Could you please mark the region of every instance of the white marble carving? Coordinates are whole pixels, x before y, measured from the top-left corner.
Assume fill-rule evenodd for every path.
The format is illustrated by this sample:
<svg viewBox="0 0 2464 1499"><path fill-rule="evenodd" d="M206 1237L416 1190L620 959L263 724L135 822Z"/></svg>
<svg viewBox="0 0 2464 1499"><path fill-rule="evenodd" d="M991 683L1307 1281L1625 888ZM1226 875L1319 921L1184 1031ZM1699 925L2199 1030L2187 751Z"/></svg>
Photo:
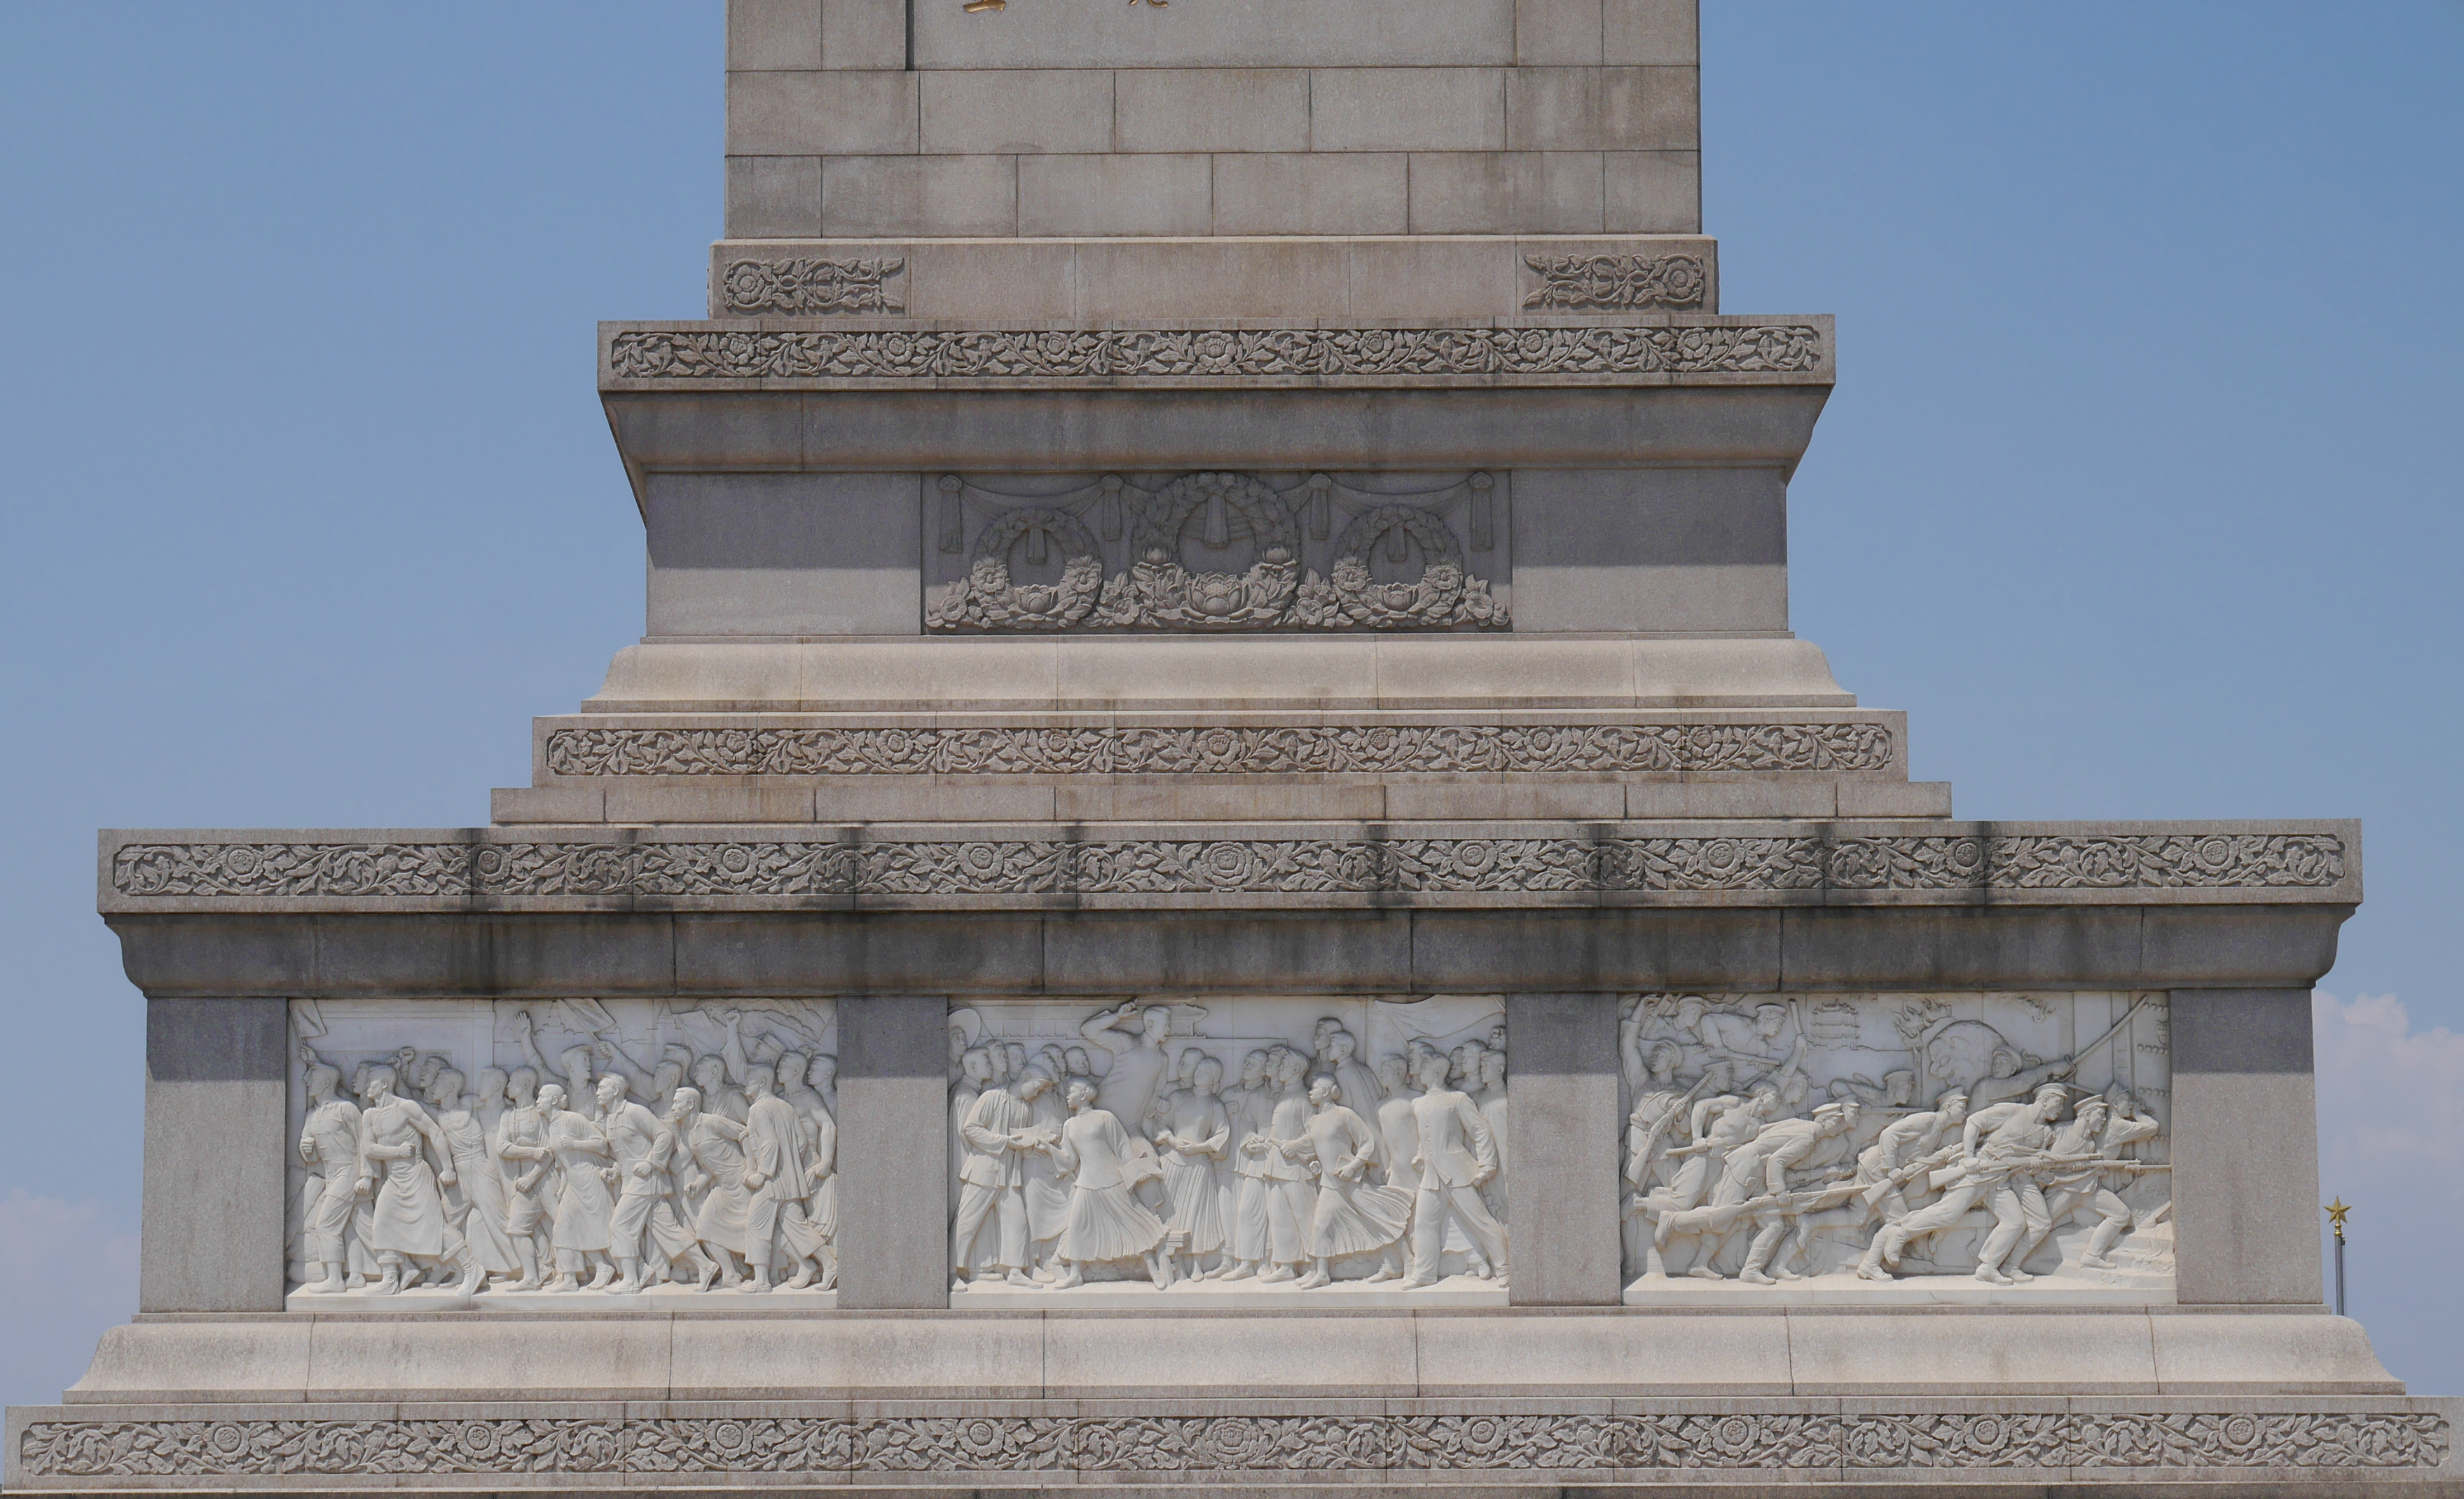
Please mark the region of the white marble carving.
<svg viewBox="0 0 2464 1499"><path fill-rule="evenodd" d="M836 1008L829 1001L572 1001L294 1002L296 1164L289 1243L295 1306L341 1296L410 1311L483 1292L511 1304L571 1308L613 1296L665 1298L718 1290L791 1292L828 1305L837 1276Z"/></svg>
<svg viewBox="0 0 2464 1499"><path fill-rule="evenodd" d="M1505 1128L1508 1082L1501 999L1443 996L1408 1001L1208 997L1202 1001L1142 998L1115 1003L989 1003L955 1009L950 1018L953 1305L1023 1300L1203 1301L1282 1294L1503 1303L1507 1269Z"/></svg>
<svg viewBox="0 0 2464 1499"><path fill-rule="evenodd" d="M2167 1018L2162 994L1958 994L1835 996L1640 995L1624 1002L1618 1048L1628 1106L1623 1146L1630 1304L1779 1297L1793 1301L1968 1300L2170 1301L2173 1268L2166 1113L2169 1112Z"/></svg>

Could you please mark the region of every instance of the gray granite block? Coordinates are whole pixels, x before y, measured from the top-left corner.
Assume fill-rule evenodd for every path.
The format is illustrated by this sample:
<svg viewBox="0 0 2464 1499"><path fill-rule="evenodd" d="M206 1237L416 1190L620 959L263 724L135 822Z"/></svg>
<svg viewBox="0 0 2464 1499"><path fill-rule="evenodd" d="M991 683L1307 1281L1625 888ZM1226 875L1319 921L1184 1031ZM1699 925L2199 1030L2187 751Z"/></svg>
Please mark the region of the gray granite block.
<svg viewBox="0 0 2464 1499"><path fill-rule="evenodd" d="M948 1170L947 1001L938 996L868 994L840 1000L841 1154L840 1304L851 1308L946 1308L949 1291L945 1180Z"/></svg>
<svg viewBox="0 0 2464 1499"><path fill-rule="evenodd" d="M284 1115L290 1050L285 1004L280 998L165 998L148 1001L146 1015L145 1143L139 1300L143 1312L273 1312L281 1308L286 1208Z"/></svg>

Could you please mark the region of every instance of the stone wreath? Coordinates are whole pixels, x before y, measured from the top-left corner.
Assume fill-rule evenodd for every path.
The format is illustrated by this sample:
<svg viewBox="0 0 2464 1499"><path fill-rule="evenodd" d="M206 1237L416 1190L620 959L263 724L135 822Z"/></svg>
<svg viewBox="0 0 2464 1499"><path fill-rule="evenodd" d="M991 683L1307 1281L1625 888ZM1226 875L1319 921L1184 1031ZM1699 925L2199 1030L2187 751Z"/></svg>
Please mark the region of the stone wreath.
<svg viewBox="0 0 2464 1499"><path fill-rule="evenodd" d="M1044 506L1021 506L1005 512L977 538L967 577L948 584L926 603L927 628L1065 629L1082 623L1096 609L1105 590L1103 566L1094 536L1083 522L1066 512ZM1019 584L1012 581L1006 562L1010 547L1032 532L1043 532L1057 544L1065 561L1061 577L1053 584Z"/></svg>
<svg viewBox="0 0 2464 1499"><path fill-rule="evenodd" d="M1298 623L1313 628L1379 628L1445 627L1468 624L1503 628L1509 625L1507 607L1492 597L1487 581L1468 576L1452 530L1427 510L1407 504L1389 504L1356 516L1339 537L1331 576L1323 582L1312 572L1299 591L1296 612ZM1419 545L1425 561L1420 577L1409 583L1378 584L1365 559L1382 538L1399 529Z"/></svg>
<svg viewBox="0 0 2464 1499"><path fill-rule="evenodd" d="M1106 586L1097 622L1108 626L1208 629L1261 628L1285 623L1300 586L1299 537L1285 500L1262 481L1236 474L1200 472L1164 485L1149 502L1133 534L1133 566ZM1200 505L1218 498L1246 525L1257 545L1257 561L1243 573L1192 573L1178 562L1180 533Z"/></svg>

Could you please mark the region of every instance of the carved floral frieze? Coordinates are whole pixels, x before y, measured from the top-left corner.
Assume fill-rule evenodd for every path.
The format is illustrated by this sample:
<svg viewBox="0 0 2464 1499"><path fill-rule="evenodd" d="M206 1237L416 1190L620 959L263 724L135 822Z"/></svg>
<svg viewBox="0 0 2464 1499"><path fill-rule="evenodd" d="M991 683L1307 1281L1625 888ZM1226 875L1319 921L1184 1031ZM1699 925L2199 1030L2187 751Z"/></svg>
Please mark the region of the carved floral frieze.
<svg viewBox="0 0 2464 1499"><path fill-rule="evenodd" d="M1602 254L1523 257L1536 283L1522 300L1526 309L1560 311L1622 311L1651 308L1686 309L1702 307L1709 287L1705 260L1693 255L1647 256Z"/></svg>
<svg viewBox="0 0 2464 1499"><path fill-rule="evenodd" d="M2452 1440L2445 1418L2408 1411L2092 1413L2021 1410L1947 1413L1224 1416L732 1417L38 1421L27 1424L17 1455L28 1476L187 1478L453 1473L726 1474L997 1472L1229 1473L1315 1471L1326 1475L1497 1470L1847 1470L2005 1471L2080 1469L2101 1476L2247 1469L2349 1470L2442 1467Z"/></svg>
<svg viewBox="0 0 2464 1499"><path fill-rule="evenodd" d="M551 730L545 745L545 768L558 776L745 776L749 775L1439 773L1852 772L1887 770L1895 759L1894 734L1882 724L1846 722L1507 726L1317 724L1265 727L1156 727L903 729L777 728L722 729L598 728Z"/></svg>
<svg viewBox="0 0 2464 1499"><path fill-rule="evenodd" d="M1592 377L1693 375L1815 375L1828 367L1822 330L1811 323L1737 324L1560 328L1230 329L1032 331L840 330L750 331L626 329L608 343L604 378L616 381L1048 380L1186 378Z"/></svg>
<svg viewBox="0 0 2464 1499"><path fill-rule="evenodd" d="M2346 871L2343 840L2329 833L1814 838L1808 837L1120 838L847 842L817 833L813 841L640 842L129 843L113 853L109 879L121 897L913 896L1567 892L1621 894L1834 891L2302 891L2340 885Z"/></svg>
<svg viewBox="0 0 2464 1499"><path fill-rule="evenodd" d="M728 264L719 281L726 309L737 315L819 316L904 313L905 304L891 284L905 270L904 258L865 258L792 257L767 260L742 259Z"/></svg>

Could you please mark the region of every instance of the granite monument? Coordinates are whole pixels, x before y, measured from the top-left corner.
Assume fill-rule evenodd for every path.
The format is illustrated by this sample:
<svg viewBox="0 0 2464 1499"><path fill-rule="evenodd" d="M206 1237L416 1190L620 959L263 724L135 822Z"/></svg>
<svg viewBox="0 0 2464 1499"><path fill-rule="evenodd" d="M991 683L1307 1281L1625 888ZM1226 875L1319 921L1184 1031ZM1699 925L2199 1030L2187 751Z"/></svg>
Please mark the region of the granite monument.
<svg viewBox="0 0 2464 1499"><path fill-rule="evenodd" d="M599 386L647 540L646 627L578 710L536 720L533 784L498 790L482 828L105 831L99 899L148 1011L142 1304L57 1404L8 1413L11 1492L1303 1490L1999 1492L2455 1493L2452 1402L2411 1397L2321 1299L2309 997L2362 891L2354 823L1972 823L1909 772L1905 716L1859 704L1788 617L1787 488L1836 378L1829 318L1727 312L1703 223L1692 0L731 0L725 209L702 321L604 324Z"/></svg>

